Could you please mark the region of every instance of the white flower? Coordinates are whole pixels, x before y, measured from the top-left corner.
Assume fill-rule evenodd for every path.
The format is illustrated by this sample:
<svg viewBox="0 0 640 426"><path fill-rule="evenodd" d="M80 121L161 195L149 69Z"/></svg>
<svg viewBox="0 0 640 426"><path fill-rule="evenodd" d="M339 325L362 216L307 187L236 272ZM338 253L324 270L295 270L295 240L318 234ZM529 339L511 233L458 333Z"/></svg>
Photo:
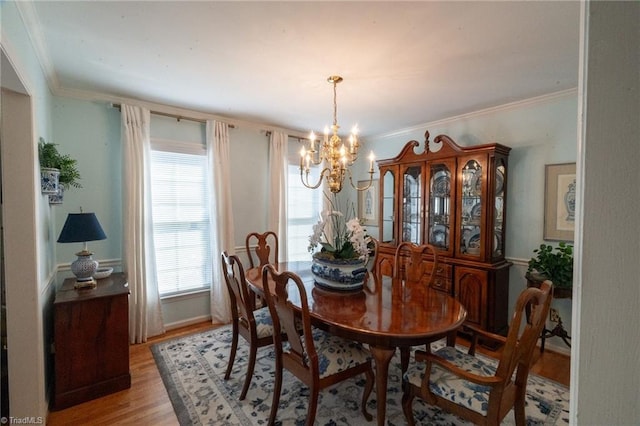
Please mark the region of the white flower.
<svg viewBox="0 0 640 426"><path fill-rule="evenodd" d="M344 214L341 210L334 208L321 212L320 219L313 227L313 234L309 236L309 244L308 249L311 253L316 249L318 245L322 245L322 251L329 253L336 258L349 259L357 258L367 262L370 251L368 246L371 242L371 238L367 235L358 218L354 217L349 219L355 211L352 203L350 207ZM333 200L329 199L332 207L337 206L337 198L334 196ZM329 226L327 233L326 226Z"/></svg>

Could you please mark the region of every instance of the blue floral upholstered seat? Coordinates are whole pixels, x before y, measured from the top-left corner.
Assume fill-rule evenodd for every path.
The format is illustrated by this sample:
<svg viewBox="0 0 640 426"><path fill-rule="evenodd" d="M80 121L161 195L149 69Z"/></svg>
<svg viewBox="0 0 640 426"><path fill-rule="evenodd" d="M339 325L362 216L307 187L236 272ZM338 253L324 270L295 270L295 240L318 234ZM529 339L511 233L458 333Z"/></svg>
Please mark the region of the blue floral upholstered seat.
<svg viewBox="0 0 640 426"><path fill-rule="evenodd" d="M435 364L432 368L429 384L431 392L449 400L454 403L461 404L484 416L487 414L490 387L473 383ZM495 366L450 346L446 346L433 353L465 371L485 377L489 377L495 375ZM404 375L404 380L420 388L425 372L425 363L413 363Z"/></svg>
<svg viewBox="0 0 640 426"><path fill-rule="evenodd" d="M318 357L319 378L324 378L342 372L372 360L371 353L359 343L339 337L323 331L319 329L312 328L313 341ZM285 344L283 351L288 352L291 345ZM304 361L309 362L308 356ZM301 340L304 342L304 335Z"/></svg>
<svg viewBox="0 0 640 426"><path fill-rule="evenodd" d="M264 307L253 311L253 315L255 320L256 328L256 334L258 338L269 337L273 337L273 324L271 316L268 307Z"/></svg>

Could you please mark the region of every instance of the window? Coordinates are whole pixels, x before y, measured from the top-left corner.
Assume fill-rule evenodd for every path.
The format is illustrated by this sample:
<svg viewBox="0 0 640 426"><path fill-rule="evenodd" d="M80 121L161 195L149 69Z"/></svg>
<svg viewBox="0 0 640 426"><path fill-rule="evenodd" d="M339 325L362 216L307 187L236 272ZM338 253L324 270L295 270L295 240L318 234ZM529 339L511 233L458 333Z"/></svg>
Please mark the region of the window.
<svg viewBox="0 0 640 426"><path fill-rule="evenodd" d="M322 200L323 196L322 187L317 189L308 189L301 183L299 165L299 156L300 144L289 141L288 154L289 158L287 182L287 254L289 261L310 260L310 255L308 251L309 237L313 232L312 227L319 219L319 215L322 210ZM317 179L317 171L312 170L310 181Z"/></svg>
<svg viewBox="0 0 640 426"><path fill-rule="evenodd" d="M209 197L206 151L202 145L190 143L178 144L174 142L153 140L151 173L152 183L152 202L155 250L159 291L161 296L165 296L209 288L212 280L212 264L210 244Z"/></svg>

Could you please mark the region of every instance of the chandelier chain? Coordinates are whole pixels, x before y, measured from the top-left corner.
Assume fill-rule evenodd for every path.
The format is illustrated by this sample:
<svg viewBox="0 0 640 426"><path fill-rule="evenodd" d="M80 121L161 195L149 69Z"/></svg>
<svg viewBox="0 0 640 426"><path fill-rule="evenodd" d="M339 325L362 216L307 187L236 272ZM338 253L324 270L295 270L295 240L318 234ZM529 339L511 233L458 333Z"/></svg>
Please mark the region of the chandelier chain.
<svg viewBox="0 0 640 426"><path fill-rule="evenodd" d="M337 82L333 80L333 115L334 117L333 122L333 126L337 126L337 96L337 92L336 88Z"/></svg>

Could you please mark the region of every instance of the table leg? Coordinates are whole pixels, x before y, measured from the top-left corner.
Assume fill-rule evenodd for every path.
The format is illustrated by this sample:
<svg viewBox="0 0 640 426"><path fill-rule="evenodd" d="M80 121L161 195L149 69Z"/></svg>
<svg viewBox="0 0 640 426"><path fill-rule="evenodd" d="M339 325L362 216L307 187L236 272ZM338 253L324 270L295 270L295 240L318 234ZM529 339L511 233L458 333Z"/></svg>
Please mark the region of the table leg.
<svg viewBox="0 0 640 426"><path fill-rule="evenodd" d="M370 345L370 350L375 361L376 379L377 409L377 424L380 426L384 426L386 418L386 403L387 391L388 369L390 361L395 352L395 348L379 347Z"/></svg>

